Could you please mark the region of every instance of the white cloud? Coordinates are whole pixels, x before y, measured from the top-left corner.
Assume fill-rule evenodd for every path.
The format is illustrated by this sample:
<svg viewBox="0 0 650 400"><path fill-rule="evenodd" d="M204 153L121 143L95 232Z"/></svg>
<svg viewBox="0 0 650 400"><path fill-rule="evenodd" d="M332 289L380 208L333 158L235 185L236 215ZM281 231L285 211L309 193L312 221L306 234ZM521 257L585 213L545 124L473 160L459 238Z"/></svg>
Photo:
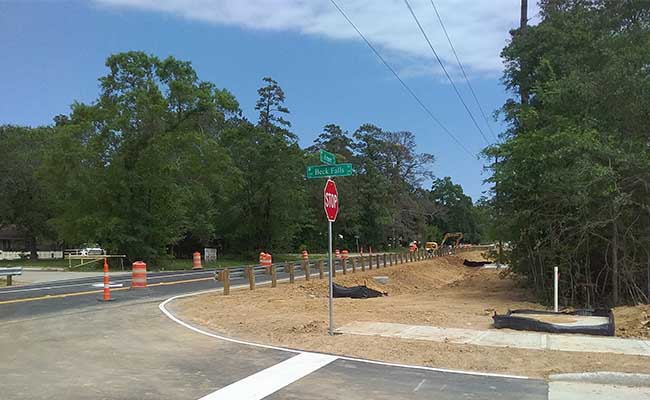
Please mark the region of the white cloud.
<svg viewBox="0 0 650 400"><path fill-rule="evenodd" d="M105 6L133 8L166 13L189 19L256 30L289 31L339 40L360 40L358 36L328 0L94 0ZM509 30L517 25L519 20L519 0L436 0L436 4L461 60L470 76L497 76L501 74L502 66L499 54L509 36ZM432 54L408 10L402 0L336 0L365 36L407 75L432 73L439 74L439 68L433 68ZM410 2L438 53L452 73L457 73L455 60L434 13L430 0L411 0ZM538 7L530 5L529 15L535 15Z"/></svg>

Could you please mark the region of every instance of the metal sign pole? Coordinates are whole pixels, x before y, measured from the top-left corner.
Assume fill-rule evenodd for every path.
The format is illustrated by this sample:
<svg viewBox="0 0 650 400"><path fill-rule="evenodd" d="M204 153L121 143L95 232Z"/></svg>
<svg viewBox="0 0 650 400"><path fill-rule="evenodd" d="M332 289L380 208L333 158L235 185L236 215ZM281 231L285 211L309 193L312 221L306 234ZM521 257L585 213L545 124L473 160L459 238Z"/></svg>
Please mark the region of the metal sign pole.
<svg viewBox="0 0 650 400"><path fill-rule="evenodd" d="M332 336L333 334L333 277L332 279L333 274L333 270L334 266L333 267L332 246L332 222L330 221L328 222L329 228L329 273L328 277L329 285L329 335Z"/></svg>

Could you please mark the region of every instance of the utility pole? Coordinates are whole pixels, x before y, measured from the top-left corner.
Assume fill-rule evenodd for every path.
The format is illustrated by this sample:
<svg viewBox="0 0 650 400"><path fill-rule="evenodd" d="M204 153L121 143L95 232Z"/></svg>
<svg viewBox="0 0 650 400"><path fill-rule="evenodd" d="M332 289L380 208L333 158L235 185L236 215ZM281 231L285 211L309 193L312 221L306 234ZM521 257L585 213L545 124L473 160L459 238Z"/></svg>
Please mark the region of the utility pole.
<svg viewBox="0 0 650 400"><path fill-rule="evenodd" d="M521 8L520 27L523 31L527 25L527 19L528 0L521 0Z"/></svg>
<svg viewBox="0 0 650 400"><path fill-rule="evenodd" d="M525 34L528 18L528 0L521 0L520 21L520 35ZM528 104L529 100L529 95L527 85L527 79L522 75L520 85L520 89L521 105ZM522 74L525 70L525 66L522 59L520 61L520 67Z"/></svg>

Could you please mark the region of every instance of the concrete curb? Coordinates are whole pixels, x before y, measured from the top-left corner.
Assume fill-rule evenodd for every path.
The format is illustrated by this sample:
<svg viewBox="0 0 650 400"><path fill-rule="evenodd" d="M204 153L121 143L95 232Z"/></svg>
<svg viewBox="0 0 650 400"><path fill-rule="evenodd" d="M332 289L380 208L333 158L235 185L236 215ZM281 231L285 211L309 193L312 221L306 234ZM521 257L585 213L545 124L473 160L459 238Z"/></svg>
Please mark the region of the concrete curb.
<svg viewBox="0 0 650 400"><path fill-rule="evenodd" d="M576 373L558 374L550 375L548 379L551 382L564 382L587 383L606 385L616 385L632 387L645 387L650 388L650 375L646 374L600 371L598 372Z"/></svg>

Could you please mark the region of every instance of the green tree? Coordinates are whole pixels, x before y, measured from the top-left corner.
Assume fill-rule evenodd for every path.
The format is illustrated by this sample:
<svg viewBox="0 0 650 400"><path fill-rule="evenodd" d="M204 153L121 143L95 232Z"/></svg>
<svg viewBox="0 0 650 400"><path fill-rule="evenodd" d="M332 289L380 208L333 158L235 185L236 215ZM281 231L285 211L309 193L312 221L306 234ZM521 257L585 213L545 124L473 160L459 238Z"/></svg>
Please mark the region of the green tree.
<svg viewBox="0 0 650 400"><path fill-rule="evenodd" d="M52 134L52 130L48 128L31 128L5 125L0 127L0 187L0 226L14 225L25 234L25 241L33 259L38 258L37 249L37 242L44 239L53 239L53 233L49 225L49 221L53 214L53 209L49 201L47 189L41 174L44 160Z"/></svg>
<svg viewBox="0 0 650 400"><path fill-rule="evenodd" d="M439 211L431 220L432 224L436 226L440 232L463 232L465 242L476 243L481 239L476 220L476 212L471 197L465 195L461 186L453 183L450 177L446 177L441 179L435 179L432 184L432 188L430 192L430 198L437 207Z"/></svg>
<svg viewBox="0 0 650 400"><path fill-rule="evenodd" d="M515 270L527 276L531 285L543 297L549 297L553 266L560 266L564 300L570 304L592 303L611 304L650 300L650 224L648 186L650 179L650 136L647 127L650 123L650 74L647 66L650 55L650 11L644 2L599 0L546 0L540 2L542 21L523 32L513 31L512 41L502 52L506 65L504 82L515 94L524 85L531 95L527 105L512 99L503 106L503 114L510 125L503 144L488 149L486 154L495 159L491 181L494 185L497 214L504 238L513 241L513 265Z"/></svg>
<svg viewBox="0 0 650 400"><path fill-rule="evenodd" d="M259 99L256 103L255 109L259 111L259 118L258 125L268 133L280 132L289 133L284 129L290 127L291 123L282 116L290 113L288 109L284 104L285 100L285 96L284 92L277 82L270 77L264 77L263 81L267 84L258 90ZM290 137L295 139L295 135Z"/></svg>
<svg viewBox="0 0 650 400"><path fill-rule="evenodd" d="M284 106L284 94L278 84L270 78L264 78L267 85L259 90L260 98L257 104L260 110L260 120L257 126L243 120L231 129L226 130L220 140L242 173L243 181L242 190L235 194L234 203L239 206L232 208L232 228L228 236L230 243L237 243L238 247L250 251L285 251L294 249L296 236L305 215L305 190L302 176L305 168L304 154L295 140L295 135L286 129L290 124L280 117L274 116L273 112L288 113L288 109Z"/></svg>
<svg viewBox="0 0 650 400"><path fill-rule="evenodd" d="M189 233L208 239L216 233L214 228L224 216L230 194L239 184L239 173L218 141L219 134L239 112L237 103L228 92L216 88L211 83L199 81L190 63L170 58L162 60L141 52L126 52L109 57L106 64L111 72L100 80L102 90L98 101L91 105L74 103L70 117L58 119L56 146L50 157L50 181L57 189L58 216L53 220L60 236L70 243L95 241L112 251L125 252L129 257L155 261L166 253L169 245L176 243Z"/></svg>

